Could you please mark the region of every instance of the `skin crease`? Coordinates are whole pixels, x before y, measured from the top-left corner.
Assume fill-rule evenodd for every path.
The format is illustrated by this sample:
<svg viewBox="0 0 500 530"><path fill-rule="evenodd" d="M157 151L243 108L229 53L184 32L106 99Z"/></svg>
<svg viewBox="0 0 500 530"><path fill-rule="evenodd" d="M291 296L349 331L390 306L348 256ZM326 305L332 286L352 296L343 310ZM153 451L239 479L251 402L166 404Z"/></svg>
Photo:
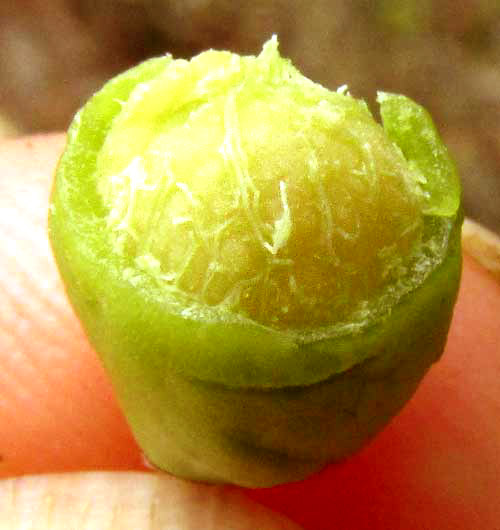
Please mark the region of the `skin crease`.
<svg viewBox="0 0 500 530"><path fill-rule="evenodd" d="M310 530L342 528L371 529L496 529L500 527L500 421L500 325L500 285L469 257L465 255L462 285L444 358L434 366L405 410L365 449L345 462L331 466L308 480L267 490L244 492L250 497L284 514ZM64 135L49 135L0 143L0 310L0 478L27 474L84 470L145 470L140 453L118 408L107 379L68 304L52 258L46 234L47 205L52 174L64 144Z"/></svg>

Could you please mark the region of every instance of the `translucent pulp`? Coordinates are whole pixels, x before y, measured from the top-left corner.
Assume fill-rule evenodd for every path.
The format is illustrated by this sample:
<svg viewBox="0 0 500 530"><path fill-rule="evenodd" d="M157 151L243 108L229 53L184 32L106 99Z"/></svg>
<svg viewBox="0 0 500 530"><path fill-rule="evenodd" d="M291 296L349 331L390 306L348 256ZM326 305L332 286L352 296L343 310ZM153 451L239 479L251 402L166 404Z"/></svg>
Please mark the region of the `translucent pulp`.
<svg viewBox="0 0 500 530"><path fill-rule="evenodd" d="M165 286L166 293L181 292L199 306L214 306L272 327L303 329L343 322L368 307L369 302L408 275L424 238L422 175L408 162L372 116L364 102L353 99L344 89L332 92L308 80L278 53L276 39L271 39L258 57L242 57L226 52L208 51L188 61L170 60L162 74L150 82L139 84L114 120L98 158L96 176L99 192L108 212L107 219L115 251L129 257L134 266L126 271L132 281L135 274L149 273Z"/></svg>

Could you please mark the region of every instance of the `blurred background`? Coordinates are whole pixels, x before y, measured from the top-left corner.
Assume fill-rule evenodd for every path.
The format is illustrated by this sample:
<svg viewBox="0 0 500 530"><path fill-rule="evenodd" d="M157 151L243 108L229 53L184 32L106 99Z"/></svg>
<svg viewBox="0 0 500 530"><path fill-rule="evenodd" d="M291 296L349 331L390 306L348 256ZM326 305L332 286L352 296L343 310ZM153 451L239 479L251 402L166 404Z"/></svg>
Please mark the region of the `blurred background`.
<svg viewBox="0 0 500 530"><path fill-rule="evenodd" d="M458 165L464 182L466 214L500 234L500 0L486 0L211 0L0 0L0 138L30 133L66 129L76 110L110 77L145 58L169 52L178 57L189 57L206 48L223 48L242 53L258 53L264 41L275 32L279 37L282 54L288 56L305 75L331 88L347 83L352 94L374 103L376 89L402 93L411 96L430 110Z"/></svg>

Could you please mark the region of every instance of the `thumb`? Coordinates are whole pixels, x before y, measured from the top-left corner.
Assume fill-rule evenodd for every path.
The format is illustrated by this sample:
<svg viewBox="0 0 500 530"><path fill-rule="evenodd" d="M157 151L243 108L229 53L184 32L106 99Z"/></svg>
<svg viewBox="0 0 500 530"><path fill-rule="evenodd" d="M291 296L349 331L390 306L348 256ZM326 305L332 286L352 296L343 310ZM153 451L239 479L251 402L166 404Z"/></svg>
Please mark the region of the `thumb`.
<svg viewBox="0 0 500 530"><path fill-rule="evenodd" d="M51 475L28 476L0 481L0 527L12 529L31 528L57 530L112 530L116 529L123 530L197 530L202 529L254 530L258 528L269 530L299 530L297 526L247 498L233 488L192 483L165 475L135 472L88 472Z"/></svg>

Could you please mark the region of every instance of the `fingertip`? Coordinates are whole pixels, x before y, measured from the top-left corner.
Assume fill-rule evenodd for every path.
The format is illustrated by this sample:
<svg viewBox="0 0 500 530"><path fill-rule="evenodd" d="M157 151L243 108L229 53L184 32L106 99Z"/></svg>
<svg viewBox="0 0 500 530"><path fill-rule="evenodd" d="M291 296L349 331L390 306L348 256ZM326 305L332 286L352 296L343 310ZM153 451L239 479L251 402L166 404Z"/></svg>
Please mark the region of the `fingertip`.
<svg viewBox="0 0 500 530"><path fill-rule="evenodd" d="M3 294L0 309L0 424L0 476L73 469L143 469L139 450L119 409L107 378L95 354L89 345L68 303L53 260L46 229L46 218L52 174L64 142L64 135L52 135L7 142L0 145L0 210L2 214L0 237L4 251L0 257L0 288Z"/></svg>

